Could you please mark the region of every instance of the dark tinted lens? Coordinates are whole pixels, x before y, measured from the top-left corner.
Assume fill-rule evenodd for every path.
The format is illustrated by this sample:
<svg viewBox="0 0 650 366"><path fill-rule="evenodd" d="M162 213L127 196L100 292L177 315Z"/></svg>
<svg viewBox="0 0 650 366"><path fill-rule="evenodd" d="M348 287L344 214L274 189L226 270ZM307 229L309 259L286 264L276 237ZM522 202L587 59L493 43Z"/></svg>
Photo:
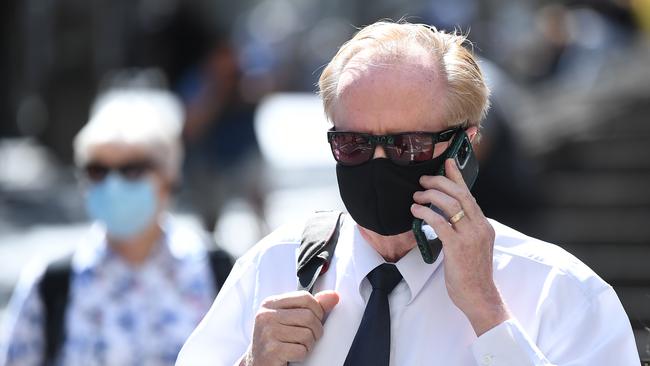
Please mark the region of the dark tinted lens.
<svg viewBox="0 0 650 366"><path fill-rule="evenodd" d="M139 179L152 168L152 164L148 162L134 162L125 164L119 168L118 167L119 171L124 178L131 180L135 180Z"/></svg>
<svg viewBox="0 0 650 366"><path fill-rule="evenodd" d="M432 136L427 134L415 133L411 133L407 134L400 134L392 136L394 139L393 144L386 144L385 149L386 153L391 160L396 163L402 165L406 165L414 163L426 161L432 159L434 151L434 145Z"/></svg>
<svg viewBox="0 0 650 366"><path fill-rule="evenodd" d="M103 180L111 169L104 165L95 163L92 163L87 165L84 169L86 177L91 181L95 182L99 182Z"/></svg>
<svg viewBox="0 0 650 366"><path fill-rule="evenodd" d="M335 158L339 163L346 165L357 165L368 161L372 156L374 152L372 144L366 136L355 133L335 133L330 140L330 144Z"/></svg>

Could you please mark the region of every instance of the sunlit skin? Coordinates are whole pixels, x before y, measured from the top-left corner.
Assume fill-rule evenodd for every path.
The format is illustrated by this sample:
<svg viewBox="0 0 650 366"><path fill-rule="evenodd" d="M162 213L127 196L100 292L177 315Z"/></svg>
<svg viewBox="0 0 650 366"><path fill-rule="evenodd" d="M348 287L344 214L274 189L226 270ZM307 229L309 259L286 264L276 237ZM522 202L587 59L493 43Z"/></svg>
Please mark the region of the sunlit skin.
<svg viewBox="0 0 650 366"><path fill-rule="evenodd" d="M478 336L509 318L508 312L493 281L492 272L492 253L494 238L494 231L471 195L453 161L447 160L446 165L447 177L426 176L419 181L425 189L414 195L413 215L422 219L435 229L443 243L445 279L449 295L455 305L467 316ZM332 111L332 118L337 130L359 131L375 134L382 134L411 131L442 131L450 127L444 119L444 82L438 77L436 64L425 53L413 52L389 67L373 62L374 66L365 66L363 60L350 72L344 72L339 82L339 96ZM386 261L396 262L417 245L411 231L393 236L382 236L370 230L360 227L361 234ZM445 219L427 208L432 203L442 209L449 218L462 209L466 215L462 220L452 226ZM471 139L477 134L476 126L466 130ZM385 156L381 147L376 147L375 158ZM436 156L445 150L446 143L436 149Z"/></svg>
<svg viewBox="0 0 650 366"><path fill-rule="evenodd" d="M333 108L332 119L337 130L362 132L380 135L392 133L417 131L436 132L449 128L443 116L443 102L445 86L433 71L437 65L426 54L414 52L408 61L397 67L389 60L377 60L372 62L376 66L367 66L366 56L362 53L348 63L347 71L343 72L339 80L338 97ZM409 232L393 236L383 236L359 226L362 235L388 262L396 262L405 255L416 245L413 233ZM436 145L434 156L442 154L448 143L444 142ZM377 146L374 158L386 156L381 146Z"/></svg>
<svg viewBox="0 0 650 366"><path fill-rule="evenodd" d="M348 63L339 80L338 97L334 102L331 116L336 130L361 132L379 135L402 132L423 131L438 132L449 128L444 116L445 85L438 76L436 63L422 51L415 50L404 56L398 63L383 59L369 59L372 53L360 52ZM415 193L412 213L425 221L434 228L443 242L445 279L448 293L453 302L467 317L478 336L509 318L509 314L492 279L492 254L494 231L469 192L453 162L447 162L448 177L425 177L420 181L425 190ZM323 332L322 323L323 316L338 304L339 296L335 291L326 291L313 295L303 291L279 295L265 299L255 318L252 343L247 352L240 360L240 365L259 365L286 366L287 362L300 362L305 360ZM394 236L383 236L361 227L360 232L373 248L389 262L396 262L416 246L414 235L410 232ZM453 226L426 206L432 203L443 209L448 216L454 215L462 208L467 216ZM447 144L439 144L434 152L436 156L443 152ZM379 145L375 152L375 158L386 156ZM469 128L467 132L472 139L476 134L477 128Z"/></svg>
<svg viewBox="0 0 650 366"><path fill-rule="evenodd" d="M111 249L128 263L135 266L142 264L156 246L162 235L162 231L156 218L145 229L134 237L126 240L119 240L108 235L107 240ZM144 149L138 146L123 144L108 143L91 147L89 154L89 162L99 163L111 167L118 167L130 162L137 161L151 161L150 154ZM171 193L169 181L157 170L153 168L144 178L153 180L157 191L158 206L156 212L156 217L166 210ZM85 190L90 183L82 178L82 184Z"/></svg>

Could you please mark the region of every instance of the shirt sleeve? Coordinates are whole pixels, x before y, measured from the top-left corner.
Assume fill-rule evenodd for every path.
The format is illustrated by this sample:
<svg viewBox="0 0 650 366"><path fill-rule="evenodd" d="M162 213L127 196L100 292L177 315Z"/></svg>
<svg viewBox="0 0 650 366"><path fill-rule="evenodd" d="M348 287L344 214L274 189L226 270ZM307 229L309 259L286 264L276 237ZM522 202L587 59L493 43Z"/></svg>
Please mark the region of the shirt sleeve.
<svg viewBox="0 0 650 366"><path fill-rule="evenodd" d="M10 300L0 334L0 365L11 366L34 366L43 364L45 340L44 335L44 314L43 305L38 292L38 283L43 274L44 264L34 264L26 269L19 281Z"/></svg>
<svg viewBox="0 0 650 366"><path fill-rule="evenodd" d="M552 365L544 356L538 348L527 336L515 320L510 319L504 322L488 331L479 337L472 347L472 351L476 360L478 365L485 366L505 366Z"/></svg>
<svg viewBox="0 0 650 366"><path fill-rule="evenodd" d="M221 289L211 308L205 317L187 340L180 352L176 362L176 366L200 366L204 365L219 366L234 366L248 348L250 341L249 327L247 323L252 317L251 297L255 286L255 266L249 261L243 258L237 261L227 280Z"/></svg>
<svg viewBox="0 0 650 366"><path fill-rule="evenodd" d="M556 331L552 334L539 336L537 343L533 342L516 320L511 319L495 327L479 337L472 346L472 351L477 364L483 366L558 366L569 365L574 366L607 365L638 366L640 362L629 320L614 290L609 287L582 306L568 313L563 322L557 325Z"/></svg>

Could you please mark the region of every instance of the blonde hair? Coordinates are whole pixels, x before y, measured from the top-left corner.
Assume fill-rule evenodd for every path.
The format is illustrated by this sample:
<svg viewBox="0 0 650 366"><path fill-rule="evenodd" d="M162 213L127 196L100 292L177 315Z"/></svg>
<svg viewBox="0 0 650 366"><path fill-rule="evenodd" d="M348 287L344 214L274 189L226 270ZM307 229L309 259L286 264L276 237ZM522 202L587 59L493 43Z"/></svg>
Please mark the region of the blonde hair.
<svg viewBox="0 0 650 366"><path fill-rule="evenodd" d="M489 89L486 84L482 73L471 51L465 47L467 40L464 35L439 31L435 27L422 24L413 24L401 21L397 23L380 21L363 28L350 40L344 43L323 71L319 80L319 90L327 118L331 121L332 108L339 95L339 79L352 59L363 51L369 51L374 56L399 62L400 56L417 46L429 54L438 65L438 70L432 70L442 78L447 87L444 100L445 120L449 126L461 125L478 126L485 116L489 107Z"/></svg>

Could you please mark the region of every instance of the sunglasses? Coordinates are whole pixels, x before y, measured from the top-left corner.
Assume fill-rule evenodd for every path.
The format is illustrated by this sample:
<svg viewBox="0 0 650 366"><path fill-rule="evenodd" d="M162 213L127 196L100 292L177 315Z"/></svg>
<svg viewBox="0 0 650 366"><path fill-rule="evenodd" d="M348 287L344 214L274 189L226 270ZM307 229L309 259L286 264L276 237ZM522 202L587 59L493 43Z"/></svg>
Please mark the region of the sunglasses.
<svg viewBox="0 0 650 366"><path fill-rule="evenodd" d="M463 127L456 127L444 131L432 133L426 132L409 132L386 135L375 135L355 132L337 131L333 128L328 131L328 140L335 160L342 165L351 166L362 164L372 159L377 145L381 145L389 159L397 165L409 165L433 159L436 143L449 141Z"/></svg>
<svg viewBox="0 0 650 366"><path fill-rule="evenodd" d="M113 171L117 172L123 177L128 180L134 181L140 179L154 168L154 165L151 161L144 160L140 161L134 161L125 163L118 166L110 166L97 162L92 162L86 165L83 169L86 178L88 178L91 182L98 183L104 180L109 173Z"/></svg>

